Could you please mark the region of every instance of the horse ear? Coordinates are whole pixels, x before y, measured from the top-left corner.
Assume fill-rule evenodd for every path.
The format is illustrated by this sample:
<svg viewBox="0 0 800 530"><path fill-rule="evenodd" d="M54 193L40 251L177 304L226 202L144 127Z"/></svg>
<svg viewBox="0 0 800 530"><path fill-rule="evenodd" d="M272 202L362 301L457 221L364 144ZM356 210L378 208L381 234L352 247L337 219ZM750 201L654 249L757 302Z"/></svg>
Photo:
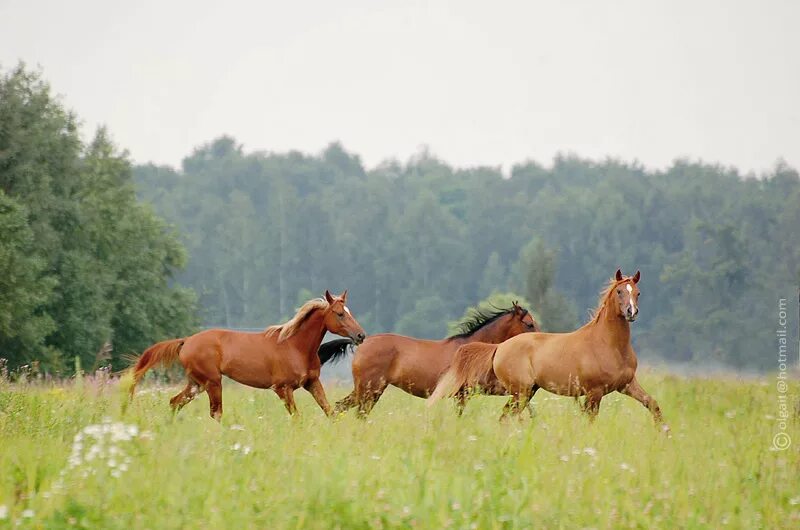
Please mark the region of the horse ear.
<svg viewBox="0 0 800 530"><path fill-rule="evenodd" d="M623 275L622 274L621 269L618 268L616 271L615 275L615 279L616 281L620 281L623 279Z"/></svg>
<svg viewBox="0 0 800 530"><path fill-rule="evenodd" d="M641 275L639 270L637 270L632 279L634 284L636 284L639 282Z"/></svg>
<svg viewBox="0 0 800 530"><path fill-rule="evenodd" d="M347 299L347 294L348 292L346 288L340 296L341 300L342 299L345 303Z"/></svg>
<svg viewBox="0 0 800 530"><path fill-rule="evenodd" d="M330 304L333 304L334 300L333 297L329 291L329 290L326 289L325 293L325 297L326 301Z"/></svg>

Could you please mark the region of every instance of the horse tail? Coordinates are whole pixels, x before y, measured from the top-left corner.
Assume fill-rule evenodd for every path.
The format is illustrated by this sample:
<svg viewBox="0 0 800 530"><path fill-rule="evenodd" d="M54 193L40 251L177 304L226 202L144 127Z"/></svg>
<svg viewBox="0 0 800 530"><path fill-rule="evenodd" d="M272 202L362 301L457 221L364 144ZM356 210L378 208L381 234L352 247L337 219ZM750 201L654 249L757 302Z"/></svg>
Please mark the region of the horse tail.
<svg viewBox="0 0 800 530"><path fill-rule="evenodd" d="M336 339L323 344L318 348L318 355L320 360L320 364L323 365L329 362L336 362L353 352L355 343L352 339Z"/></svg>
<svg viewBox="0 0 800 530"><path fill-rule="evenodd" d="M129 393L132 398L136 387L147 371L158 364L166 367L174 363L178 358L185 339L180 338L160 342L153 345L146 349L138 359L132 371L132 381L130 384Z"/></svg>
<svg viewBox="0 0 800 530"><path fill-rule="evenodd" d="M497 348L497 344L474 342L462 346L456 351L450 367L441 377L435 389L427 401L428 406L443 398L454 396L463 389L477 386L483 381L490 380L489 376L493 373L493 360Z"/></svg>

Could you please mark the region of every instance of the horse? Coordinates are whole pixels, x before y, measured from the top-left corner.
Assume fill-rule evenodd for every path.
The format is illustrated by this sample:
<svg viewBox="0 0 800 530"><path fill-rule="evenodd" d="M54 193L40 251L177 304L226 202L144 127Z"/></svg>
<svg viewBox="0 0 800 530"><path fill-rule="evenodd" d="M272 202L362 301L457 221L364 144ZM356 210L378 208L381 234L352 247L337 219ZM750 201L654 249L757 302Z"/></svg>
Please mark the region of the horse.
<svg viewBox="0 0 800 530"><path fill-rule="evenodd" d="M494 311L475 311L470 319L462 324L459 334L440 340L427 340L392 334L372 335L356 350L352 365L354 388L349 395L336 403L334 412L341 413L358 406L358 416L363 418L368 415L389 384L417 397L425 398L433 391L440 376L449 366L454 353L461 345L475 341L497 343L524 332L539 331L539 327L529 311L514 302L510 309L498 309ZM317 354L327 360L343 357L351 347L348 340L338 340L324 344Z"/></svg>
<svg viewBox="0 0 800 530"><path fill-rule="evenodd" d="M148 348L138 359L133 370L133 382L130 388L131 398L137 384L148 370L157 364L168 365L180 360L188 379L187 386L170 400L170 405L175 413L204 391L208 393L211 417L219 421L222 414L222 375L226 376L238 382L255 388L272 389L282 399L289 414L294 415L297 411L293 395L296 389L303 387L312 395L325 414L330 416L332 412L319 377L321 364L317 352L326 331L347 337L356 344L362 343L366 336L364 330L354 318L346 305L347 291L336 297L326 290L325 297L307 301L287 323L268 327L262 332L248 333L222 329L207 330L188 337L160 342Z"/></svg>
<svg viewBox="0 0 800 530"><path fill-rule="evenodd" d="M490 382L489 391L497 391L490 383L496 380L513 396L502 412L501 420L509 414L517 415L530 401L539 387L562 396L586 397L582 407L592 421L597 417L603 396L614 391L630 396L644 405L652 414L657 425L664 423L659 405L641 386L636 378L637 358L630 341L630 323L634 322L639 312L639 270L631 277L624 277L619 268L602 293L590 322L570 333L540 333L519 335L499 344L477 344L460 348L450 368L442 377L428 401L428 406L446 396L456 396L485 382Z"/></svg>

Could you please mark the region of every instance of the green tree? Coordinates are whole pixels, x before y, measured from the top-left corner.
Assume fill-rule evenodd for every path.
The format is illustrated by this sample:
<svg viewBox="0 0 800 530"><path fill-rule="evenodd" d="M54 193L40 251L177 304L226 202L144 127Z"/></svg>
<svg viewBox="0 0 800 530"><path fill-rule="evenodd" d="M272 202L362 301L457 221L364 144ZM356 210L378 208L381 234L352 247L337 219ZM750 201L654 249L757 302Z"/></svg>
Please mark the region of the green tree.
<svg viewBox="0 0 800 530"><path fill-rule="evenodd" d="M478 292L479 296L485 297L498 290L503 288L506 283L507 273L501 261L498 253L495 251L490 254L481 278Z"/></svg>
<svg viewBox="0 0 800 530"><path fill-rule="evenodd" d="M54 278L45 275L45 263L35 252L33 233L28 224L26 209L0 190L0 272L0 357L6 357L12 366L26 363L45 354L45 338L56 328L51 316L42 313L40 309L50 297L55 283Z"/></svg>
<svg viewBox="0 0 800 530"><path fill-rule="evenodd" d="M521 292L525 293L525 298L531 301L533 311L540 316L539 323L544 331L555 332L564 332L574 330L577 326L577 317L574 309L565 297L555 289L554 284L556 269L557 257L555 252L547 248L542 240L534 237L520 252L519 258L513 269L513 282Z"/></svg>
<svg viewBox="0 0 800 530"><path fill-rule="evenodd" d="M188 332L194 325L195 299L189 290L171 285L171 277L185 264L186 255L174 236L149 208L136 202L131 166L126 154L117 151L102 128L88 146L82 146L74 116L64 110L37 73L28 72L22 65L0 78L0 186L8 231L3 238L9 268L24 267L5 275L15 281L0 285L0 299L16 298L12 321L28 312L27 323L0 330L0 343L14 364L33 358L45 359L46 369L57 370L71 363L73 356L81 356L84 367L94 366L96 353L108 342L114 347L114 366L122 367L121 354L141 351L145 346L163 337Z"/></svg>
<svg viewBox="0 0 800 530"><path fill-rule="evenodd" d="M414 305L412 310L398 320L396 328L397 333L419 338L434 339L439 339L443 337L446 331L445 320L447 316L446 304L439 296L434 295L418 299Z"/></svg>

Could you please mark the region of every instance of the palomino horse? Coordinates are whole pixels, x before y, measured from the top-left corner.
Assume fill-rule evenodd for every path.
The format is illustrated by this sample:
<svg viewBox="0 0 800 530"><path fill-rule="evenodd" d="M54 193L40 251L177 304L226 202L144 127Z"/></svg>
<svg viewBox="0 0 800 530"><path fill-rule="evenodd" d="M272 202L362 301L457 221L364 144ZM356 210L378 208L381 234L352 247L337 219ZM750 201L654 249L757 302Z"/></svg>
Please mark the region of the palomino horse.
<svg viewBox="0 0 800 530"><path fill-rule="evenodd" d="M188 376L188 385L169 401L173 409L177 411L205 390L209 394L211 416L218 420L222 414L222 374L252 388L272 388L284 402L289 414L296 413L293 391L301 387L309 391L327 416L332 412L320 380L320 361L317 352L326 331L348 337L356 343L364 342L365 332L346 307L347 290L338 298L325 291L325 299L314 299L304 304L293 318L282 325L268 327L264 332L248 333L219 329L206 330L186 338L160 342L147 349L136 363L130 392L132 397L136 385L150 368L159 363L167 365L179 360Z"/></svg>
<svg viewBox="0 0 800 530"><path fill-rule="evenodd" d="M491 384L495 377L513 397L504 409L501 419L509 413L518 414L529 402L536 391L541 388L556 394L576 397L586 395L583 410L593 419L598 413L602 397L615 390L632 397L649 409L657 423L662 423L662 414L657 402L644 391L636 379L637 358L630 342L630 324L638 315L639 271L632 277L626 277L618 270L602 295L591 321L577 330L569 333L545 333L527 334L512 338L498 345L473 345L462 348L457 352L450 369L443 376L429 400L429 404L445 396L457 396L471 387L489 381L490 391L496 391Z"/></svg>
<svg viewBox="0 0 800 530"><path fill-rule="evenodd" d="M427 397L434 389L441 373L449 367L453 354L461 345L475 341L497 343L519 334L531 331L538 331L538 326L528 310L514 303L510 309L487 313L476 311L472 319L462 324L462 333L438 341L418 339L394 334L371 335L356 351L352 366L354 389L348 396L336 403L335 412L343 412L357 405L359 417L364 417L369 413L388 385L393 385L417 397ZM346 354L348 341L334 341L323 345L318 355L326 360ZM331 355L330 349L337 350Z"/></svg>

